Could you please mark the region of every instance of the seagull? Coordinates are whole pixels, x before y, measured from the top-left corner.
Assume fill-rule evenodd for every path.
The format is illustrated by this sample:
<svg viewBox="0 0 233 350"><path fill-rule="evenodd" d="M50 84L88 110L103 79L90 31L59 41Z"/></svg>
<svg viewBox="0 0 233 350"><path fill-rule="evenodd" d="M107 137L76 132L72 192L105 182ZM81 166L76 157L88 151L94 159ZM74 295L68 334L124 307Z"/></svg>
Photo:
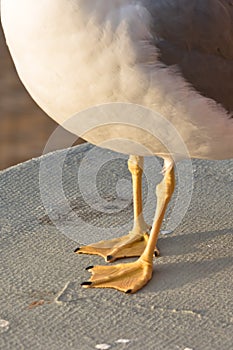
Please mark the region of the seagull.
<svg viewBox="0 0 233 350"><path fill-rule="evenodd" d="M20 78L31 96L44 111L59 124L64 125L72 116L96 106L124 103L143 107L160 115L177 131L186 146L191 158L196 158L217 160L233 158L233 0L49 0L32 1L28 0L1 0L1 17L7 43ZM153 275L153 257L159 254L156 244L167 206L172 196L175 186L174 166L176 161L185 157L176 150L166 150L163 144L153 137L145 136L141 128L131 128L124 112L126 124L116 122L121 116L116 115L112 117L115 122L102 125L102 120L97 118L94 131L85 133L84 138L95 145L110 137L117 139L111 149L129 154L128 168L132 175L134 212L134 222L132 230L124 236L76 248L78 254L94 254L102 256L109 263L124 257L138 257L132 262L91 266L87 268L91 273L91 278L81 284L86 288L113 288L126 293L134 293L146 285ZM156 187L157 205L152 227L147 224L143 218L142 189L143 160L147 153L117 141L123 135L125 139L132 137L135 143L143 144L148 151L164 160L163 179ZM72 123L71 131L79 135L84 124L88 124L92 117L87 112L81 123ZM152 119L142 117L142 127L146 128ZM157 127L156 118L149 127Z"/></svg>

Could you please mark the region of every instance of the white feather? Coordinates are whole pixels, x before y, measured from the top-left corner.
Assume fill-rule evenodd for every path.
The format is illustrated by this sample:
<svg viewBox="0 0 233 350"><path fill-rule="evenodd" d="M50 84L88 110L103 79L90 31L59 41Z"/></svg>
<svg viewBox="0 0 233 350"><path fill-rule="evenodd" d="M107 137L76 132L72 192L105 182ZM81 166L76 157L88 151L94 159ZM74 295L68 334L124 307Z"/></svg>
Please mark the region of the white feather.
<svg viewBox="0 0 233 350"><path fill-rule="evenodd" d="M128 0L95 1L87 0L41 0L37 2L29 0L1 0L2 21L8 44L20 77L28 91L41 108L60 124L64 124L71 116L90 107L106 103L117 102L133 103L147 107L159 113L174 125L183 139L192 157L215 159L233 158L233 122L226 110L213 101L202 96L189 85L174 67L166 67L160 63L156 47L151 44L151 15L138 1ZM156 154L164 153L164 148L157 142L145 137L145 145ZM85 138L95 143L103 142L106 135L106 130L101 134L98 130ZM110 136L115 137L122 134L127 134L127 127L115 128L111 126L107 130ZM79 135L82 129L78 123L72 125L71 131ZM143 136L140 132L134 136L140 143ZM112 148L119 151L127 151L119 146L115 144ZM125 115L125 123L129 121ZM114 116L115 123L118 117Z"/></svg>

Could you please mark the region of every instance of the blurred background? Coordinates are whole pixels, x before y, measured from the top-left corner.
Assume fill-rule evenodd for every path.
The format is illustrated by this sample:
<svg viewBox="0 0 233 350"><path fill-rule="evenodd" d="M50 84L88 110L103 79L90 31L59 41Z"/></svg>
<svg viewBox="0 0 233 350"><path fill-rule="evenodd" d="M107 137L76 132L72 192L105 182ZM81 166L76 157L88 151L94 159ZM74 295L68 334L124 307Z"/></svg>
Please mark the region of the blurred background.
<svg viewBox="0 0 233 350"><path fill-rule="evenodd" d="M48 139L57 126L57 124L44 113L35 103L26 91L19 79L16 72L5 41L1 25L0 26L0 170L4 169L27 160L41 155ZM61 143L54 148L64 148L70 138L70 134L64 131L61 135Z"/></svg>

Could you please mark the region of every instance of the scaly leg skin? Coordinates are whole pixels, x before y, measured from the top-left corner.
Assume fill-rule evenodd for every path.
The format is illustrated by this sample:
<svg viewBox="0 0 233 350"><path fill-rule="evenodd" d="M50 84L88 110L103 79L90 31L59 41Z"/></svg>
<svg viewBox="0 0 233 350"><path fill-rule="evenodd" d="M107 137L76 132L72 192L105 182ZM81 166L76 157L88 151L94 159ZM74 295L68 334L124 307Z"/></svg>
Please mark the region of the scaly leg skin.
<svg viewBox="0 0 233 350"><path fill-rule="evenodd" d="M82 286L86 288L113 288L126 293L134 293L148 283L152 276L153 266L153 256L163 218L166 210L167 205L173 193L175 185L175 180L173 162L171 161L167 165L165 160L165 172L163 180L156 188L157 202L157 206L154 220L151 232L145 249L138 260L130 263L124 263L112 266L90 266L86 269L92 273L90 280L82 283Z"/></svg>
<svg viewBox="0 0 233 350"><path fill-rule="evenodd" d="M142 212L142 184L143 162L143 158L136 156L130 156L128 163L128 168L132 175L133 189L134 215L134 226L132 230L129 234L122 237L104 241L99 242L86 246L80 247L75 250L76 253L91 254L99 255L105 258L106 262L112 262L119 258L140 256L146 247L149 236L148 233L151 227L145 223ZM154 256L159 256L159 252L157 248L155 248Z"/></svg>

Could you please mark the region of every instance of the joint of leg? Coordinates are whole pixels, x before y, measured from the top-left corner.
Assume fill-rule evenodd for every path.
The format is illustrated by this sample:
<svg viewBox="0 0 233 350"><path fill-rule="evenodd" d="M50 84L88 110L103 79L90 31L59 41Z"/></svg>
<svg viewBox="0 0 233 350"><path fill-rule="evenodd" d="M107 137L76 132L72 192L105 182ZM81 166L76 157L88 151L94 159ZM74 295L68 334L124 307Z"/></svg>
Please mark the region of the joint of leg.
<svg viewBox="0 0 233 350"><path fill-rule="evenodd" d="M170 199L174 191L175 187L174 178L170 177L169 178L165 178L157 185L156 190L156 195L159 196L162 192L163 194L164 199Z"/></svg>
<svg viewBox="0 0 233 350"><path fill-rule="evenodd" d="M128 168L132 175L137 175L135 176L142 175L143 170L142 169L139 165L135 163L130 160L128 162Z"/></svg>

